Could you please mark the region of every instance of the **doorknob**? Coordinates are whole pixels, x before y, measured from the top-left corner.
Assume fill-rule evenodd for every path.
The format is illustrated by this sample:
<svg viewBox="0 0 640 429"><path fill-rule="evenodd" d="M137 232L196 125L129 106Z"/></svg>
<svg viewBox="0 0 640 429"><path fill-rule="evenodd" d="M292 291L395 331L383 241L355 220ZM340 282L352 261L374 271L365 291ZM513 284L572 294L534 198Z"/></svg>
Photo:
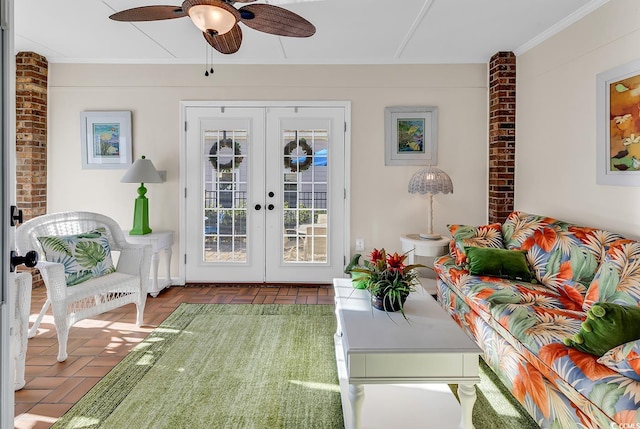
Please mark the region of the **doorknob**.
<svg viewBox="0 0 640 429"><path fill-rule="evenodd" d="M255 210L259 211L262 207L260 204L257 204L254 206Z"/></svg>
<svg viewBox="0 0 640 429"><path fill-rule="evenodd" d="M269 198L270 197L274 197L274 195L275 195L273 191L272 191L268 193Z"/></svg>
<svg viewBox="0 0 640 429"><path fill-rule="evenodd" d="M276 207L272 204L270 204L267 206L268 210L272 210Z"/></svg>
<svg viewBox="0 0 640 429"><path fill-rule="evenodd" d="M14 272L16 266L23 264L28 267L31 268L35 267L38 261L38 255L36 251L29 251L23 256L19 256L16 251L11 250L10 255L10 271Z"/></svg>

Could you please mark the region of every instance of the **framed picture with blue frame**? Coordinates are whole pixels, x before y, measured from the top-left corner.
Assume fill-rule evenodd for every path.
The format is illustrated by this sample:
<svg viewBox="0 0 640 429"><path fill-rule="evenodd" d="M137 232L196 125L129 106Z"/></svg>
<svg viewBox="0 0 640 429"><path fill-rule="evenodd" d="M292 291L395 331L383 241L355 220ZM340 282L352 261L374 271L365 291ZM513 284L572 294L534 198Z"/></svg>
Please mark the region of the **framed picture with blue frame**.
<svg viewBox="0 0 640 429"><path fill-rule="evenodd" d="M407 106L385 107L385 165L437 165L437 136L438 108L434 106Z"/></svg>

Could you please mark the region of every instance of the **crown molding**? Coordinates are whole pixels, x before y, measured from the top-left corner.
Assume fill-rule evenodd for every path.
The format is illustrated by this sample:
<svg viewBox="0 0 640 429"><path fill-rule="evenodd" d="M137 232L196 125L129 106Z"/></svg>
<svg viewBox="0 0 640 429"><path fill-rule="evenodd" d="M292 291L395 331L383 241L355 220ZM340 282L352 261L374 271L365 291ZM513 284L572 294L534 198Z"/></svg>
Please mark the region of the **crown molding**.
<svg viewBox="0 0 640 429"><path fill-rule="evenodd" d="M521 55L550 38L591 13L611 0L591 0L591 1L573 13L546 30L527 42L517 48L513 51L516 56Z"/></svg>

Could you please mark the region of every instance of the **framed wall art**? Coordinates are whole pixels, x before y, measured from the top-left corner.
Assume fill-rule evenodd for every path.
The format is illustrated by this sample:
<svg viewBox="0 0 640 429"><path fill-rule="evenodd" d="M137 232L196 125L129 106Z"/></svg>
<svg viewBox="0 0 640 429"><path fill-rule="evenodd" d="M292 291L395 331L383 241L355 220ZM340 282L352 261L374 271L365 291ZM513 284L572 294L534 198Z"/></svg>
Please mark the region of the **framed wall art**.
<svg viewBox="0 0 640 429"><path fill-rule="evenodd" d="M416 106L412 107L385 107L385 165L437 165L437 130L438 108L434 106Z"/></svg>
<svg viewBox="0 0 640 429"><path fill-rule="evenodd" d="M597 75L596 101L597 105L597 152L596 156L597 184L606 185L631 186L640 186L640 59L633 62L623 65Z"/></svg>
<svg viewBox="0 0 640 429"><path fill-rule="evenodd" d="M82 169L127 169L132 163L131 122L131 111L87 111L81 113L81 137Z"/></svg>

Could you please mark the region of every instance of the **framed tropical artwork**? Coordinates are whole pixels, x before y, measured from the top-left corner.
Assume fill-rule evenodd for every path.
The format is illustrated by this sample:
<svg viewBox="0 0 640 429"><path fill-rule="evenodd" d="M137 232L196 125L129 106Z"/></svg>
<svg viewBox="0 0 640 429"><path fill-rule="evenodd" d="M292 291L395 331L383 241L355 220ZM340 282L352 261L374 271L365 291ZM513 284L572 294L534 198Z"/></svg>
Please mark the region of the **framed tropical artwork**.
<svg viewBox="0 0 640 429"><path fill-rule="evenodd" d="M417 106L413 107L385 107L385 165L437 165L437 126L438 108L434 106Z"/></svg>
<svg viewBox="0 0 640 429"><path fill-rule="evenodd" d="M131 111L113 111L93 112L81 112L81 137L82 169L127 169L132 163L131 122Z"/></svg>
<svg viewBox="0 0 640 429"><path fill-rule="evenodd" d="M640 186L640 59L633 62L623 65L597 75L597 154L596 158L597 178L597 183L603 185L634 186Z"/></svg>

